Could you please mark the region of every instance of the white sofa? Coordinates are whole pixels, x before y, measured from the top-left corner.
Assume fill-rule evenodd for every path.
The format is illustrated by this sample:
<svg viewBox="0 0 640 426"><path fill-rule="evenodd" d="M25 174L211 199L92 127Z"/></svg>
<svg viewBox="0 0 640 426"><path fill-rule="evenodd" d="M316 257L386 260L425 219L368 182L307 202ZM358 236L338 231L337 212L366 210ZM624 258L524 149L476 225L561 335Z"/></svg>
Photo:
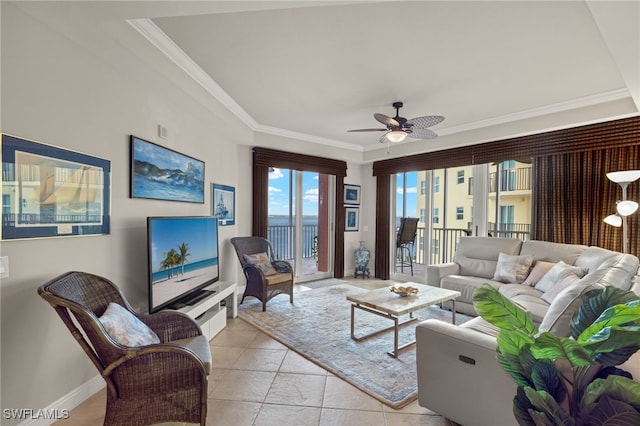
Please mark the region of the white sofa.
<svg viewBox="0 0 640 426"><path fill-rule="evenodd" d="M501 293L531 312L536 323L541 331L549 331L557 335L569 336L569 323L581 295L588 289L600 286L610 285L633 290L640 296L639 260L636 256L609 251L602 248L544 242L482 237L461 237L453 263L427 267L428 284L461 291L462 296L456 300L456 310L472 315L476 314L471 301L473 290L486 281L499 289ZM516 390L515 383L496 362L497 330L481 318L477 317L460 326L437 320L427 320L418 325L416 329L419 404L465 426L477 426L516 425L511 406ZM562 262L586 269L586 275L576 283L562 290L550 304L541 299L542 292L526 285L500 282L492 280L500 253L515 255L532 255L535 261ZM637 353L625 366L637 380L640 376L640 357Z"/></svg>

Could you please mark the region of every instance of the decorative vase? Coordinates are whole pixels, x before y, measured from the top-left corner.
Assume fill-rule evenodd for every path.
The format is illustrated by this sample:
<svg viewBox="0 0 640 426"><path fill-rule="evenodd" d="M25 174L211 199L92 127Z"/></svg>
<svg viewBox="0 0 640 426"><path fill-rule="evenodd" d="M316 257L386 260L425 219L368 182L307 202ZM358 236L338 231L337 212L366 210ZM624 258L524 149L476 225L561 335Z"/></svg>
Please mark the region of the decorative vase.
<svg viewBox="0 0 640 426"><path fill-rule="evenodd" d="M354 253L356 265L354 277L358 278L358 275L362 275L363 279L366 277L369 277L370 272L369 271L368 265L370 258L370 250L365 247L365 242L360 240L360 245L358 249L356 249Z"/></svg>

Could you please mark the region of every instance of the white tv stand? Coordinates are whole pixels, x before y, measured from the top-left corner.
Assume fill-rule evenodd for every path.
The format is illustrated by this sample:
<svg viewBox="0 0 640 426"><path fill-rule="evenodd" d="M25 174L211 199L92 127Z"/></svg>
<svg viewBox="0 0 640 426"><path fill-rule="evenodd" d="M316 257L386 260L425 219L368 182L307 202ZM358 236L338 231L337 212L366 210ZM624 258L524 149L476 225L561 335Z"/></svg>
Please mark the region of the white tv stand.
<svg viewBox="0 0 640 426"><path fill-rule="evenodd" d="M226 326L227 312L227 307L231 307L230 315L233 318L237 317L237 284L232 282L219 281L205 288L205 290L214 291L216 292L193 305L182 307L176 311L189 315L197 321L204 335L210 340ZM225 300L225 307L220 303Z"/></svg>

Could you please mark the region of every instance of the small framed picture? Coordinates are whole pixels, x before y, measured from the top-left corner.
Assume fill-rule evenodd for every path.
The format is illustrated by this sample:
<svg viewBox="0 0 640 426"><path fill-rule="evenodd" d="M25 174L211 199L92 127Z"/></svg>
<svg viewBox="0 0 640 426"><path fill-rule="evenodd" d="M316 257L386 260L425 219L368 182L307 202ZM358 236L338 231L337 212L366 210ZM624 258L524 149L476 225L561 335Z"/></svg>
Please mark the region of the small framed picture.
<svg viewBox="0 0 640 426"><path fill-rule="evenodd" d="M356 185L344 184L344 205L360 205L360 199L361 185Z"/></svg>
<svg viewBox="0 0 640 426"><path fill-rule="evenodd" d="M346 214L345 221L345 232L358 231L359 227L359 207L346 207L345 210Z"/></svg>
<svg viewBox="0 0 640 426"><path fill-rule="evenodd" d="M235 225L235 187L212 183L212 215L218 218L218 222L220 226Z"/></svg>

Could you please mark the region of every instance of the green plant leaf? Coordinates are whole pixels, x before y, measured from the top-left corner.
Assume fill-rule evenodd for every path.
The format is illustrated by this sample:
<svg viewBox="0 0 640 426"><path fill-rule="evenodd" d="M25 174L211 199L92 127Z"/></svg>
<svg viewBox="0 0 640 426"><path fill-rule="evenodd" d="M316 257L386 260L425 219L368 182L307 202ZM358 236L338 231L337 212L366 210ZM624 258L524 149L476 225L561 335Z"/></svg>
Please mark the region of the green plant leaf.
<svg viewBox="0 0 640 426"><path fill-rule="evenodd" d="M510 355L505 355L501 353L499 347L497 351L496 358L498 363L503 369L506 372L510 375L519 387L531 386L533 384L529 381L528 376L521 365L518 356Z"/></svg>
<svg viewBox="0 0 640 426"><path fill-rule="evenodd" d="M611 352L602 352L593 354L593 359L600 364L607 366L617 366L622 364L628 360L631 356L637 352L640 348L638 345L633 345L619 348Z"/></svg>
<svg viewBox="0 0 640 426"><path fill-rule="evenodd" d="M498 334L497 339L497 343L502 352L506 354L519 355L523 348L534 343L534 338L530 335L526 334L519 330L511 330L501 329Z"/></svg>
<svg viewBox="0 0 640 426"><path fill-rule="evenodd" d="M518 387L516 394L513 399L513 410L514 416L519 425L524 426L535 426L536 424L533 419L529 411L530 409L535 411L529 400L521 387Z"/></svg>
<svg viewBox="0 0 640 426"><path fill-rule="evenodd" d="M624 402L633 407L636 411L640 412L640 383L626 377L615 375L611 375L604 379L596 379L587 386L581 402L581 406L585 407L598 401L598 399L604 396Z"/></svg>
<svg viewBox="0 0 640 426"><path fill-rule="evenodd" d="M603 311L612 306L623 304L639 299L637 295L630 291L623 290L614 286L607 286L602 288L591 290L584 294L580 301L578 308L572 319L570 326L571 330L571 336L575 339L588 327L596 321Z"/></svg>
<svg viewBox="0 0 640 426"><path fill-rule="evenodd" d="M533 388L527 387L524 392L534 408L529 410L530 414L534 410L545 413L546 417L552 421L551 425L555 425L572 426L576 424L575 420L564 410L559 405L549 394L543 391L537 391Z"/></svg>
<svg viewBox="0 0 640 426"><path fill-rule="evenodd" d="M592 341L594 337L601 333L605 329L613 327L619 327L626 326L632 329L635 325L637 333L640 325L640 301L636 300L625 304L619 304L605 309L599 317L578 336L577 341L581 343ZM609 337L601 337L601 339L606 339Z"/></svg>
<svg viewBox="0 0 640 426"><path fill-rule="evenodd" d="M524 333L532 336L537 334L537 328L533 322L531 314L525 311L516 305L507 298L500 294L499 291L490 285L485 283L476 289L473 294L473 302L476 312L484 319L498 328L508 330L520 330Z"/></svg>
<svg viewBox="0 0 640 426"><path fill-rule="evenodd" d="M540 391L544 391L548 393L557 401L561 401L566 397L566 392L561 380L561 378L553 362L549 360L540 360L535 364L531 374L531 380L536 390Z"/></svg>
<svg viewBox="0 0 640 426"><path fill-rule="evenodd" d="M535 342L531 347L531 351L536 359L545 359L552 360L564 359L569 360L573 366L589 365L594 363L588 354L579 343L572 339L568 338L560 338L546 332L538 336Z"/></svg>
<svg viewBox="0 0 640 426"><path fill-rule="evenodd" d="M580 423L591 426L636 426L640 424L640 413L632 406L622 401L611 399L605 395L596 402L584 408L580 415Z"/></svg>

